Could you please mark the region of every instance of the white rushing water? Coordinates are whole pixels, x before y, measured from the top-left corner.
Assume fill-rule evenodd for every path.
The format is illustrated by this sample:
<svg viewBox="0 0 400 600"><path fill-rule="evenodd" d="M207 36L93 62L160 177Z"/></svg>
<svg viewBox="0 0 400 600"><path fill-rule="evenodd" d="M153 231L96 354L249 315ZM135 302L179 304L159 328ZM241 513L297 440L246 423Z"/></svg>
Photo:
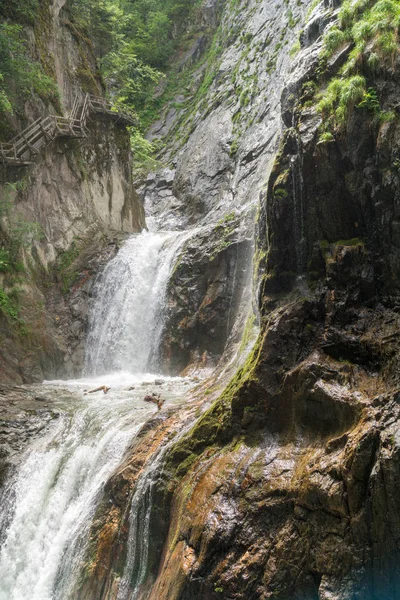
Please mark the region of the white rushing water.
<svg viewBox="0 0 400 600"><path fill-rule="evenodd" d="M144 232L129 239L115 257L107 266L96 285L97 298L91 315L84 370L85 374L96 375L117 370L139 373L145 372L154 366L164 323L163 316L167 286L172 268L178 252L188 238L193 232L176 232L156 233Z"/></svg>
<svg viewBox="0 0 400 600"><path fill-rule="evenodd" d="M187 379L164 377L164 385L154 387L155 376L146 372L153 370L163 326L167 285L178 252L192 232L144 233L130 237L117 255L106 267L96 285L97 292L92 309L85 365L86 378L74 381L47 382L54 392L55 405L63 415L48 435L30 447L22 458L20 467L3 492L0 510L0 600L68 600L73 594L84 556L90 527L103 487L121 462L128 446L139 429L157 409L155 405L144 401L144 395L158 390L167 404L182 402L191 384ZM107 384L111 389L108 393L84 394L84 390Z"/></svg>
<svg viewBox="0 0 400 600"><path fill-rule="evenodd" d="M69 389L74 390L75 403L64 407L66 412L52 433L28 451L24 457L15 479L9 483L9 490L15 500L2 507L12 512L10 521L0 553L0 600L65 600L71 596L78 576L86 545L88 533L97 504L99 492L122 460L125 450L140 427L158 409L142 399L151 384L151 376L132 377L125 374L121 379L118 374L107 380L113 387L107 395L82 395L85 387L103 383L102 379L68 382ZM163 387L163 396L168 404L181 401L190 384L187 380L166 378ZM144 379L148 382L145 387L140 383ZM53 382L65 387L66 382Z"/></svg>

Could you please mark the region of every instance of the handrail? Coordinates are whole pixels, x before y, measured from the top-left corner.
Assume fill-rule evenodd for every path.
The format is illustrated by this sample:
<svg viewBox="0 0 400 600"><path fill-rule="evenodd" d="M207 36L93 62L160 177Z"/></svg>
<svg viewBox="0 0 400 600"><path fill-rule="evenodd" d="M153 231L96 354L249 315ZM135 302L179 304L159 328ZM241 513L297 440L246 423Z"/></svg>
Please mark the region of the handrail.
<svg viewBox="0 0 400 600"><path fill-rule="evenodd" d="M132 117L126 113L113 110L113 105L107 99L86 94L81 102L78 95L76 95L71 112L68 117L57 115L49 115L43 118L41 116L8 142L0 144L0 162L21 165L32 163L31 159L45 146L52 142L57 137L73 137L78 138L86 136L86 129L87 119L90 111L99 112L117 117L117 119L123 119L129 123L133 123Z"/></svg>

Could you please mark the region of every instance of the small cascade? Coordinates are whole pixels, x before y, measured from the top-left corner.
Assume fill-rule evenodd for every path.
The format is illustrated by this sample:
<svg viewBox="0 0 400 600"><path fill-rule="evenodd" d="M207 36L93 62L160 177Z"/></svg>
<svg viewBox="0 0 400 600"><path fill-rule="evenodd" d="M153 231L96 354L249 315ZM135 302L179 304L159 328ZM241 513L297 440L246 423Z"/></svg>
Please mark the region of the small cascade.
<svg viewBox="0 0 400 600"><path fill-rule="evenodd" d="M78 400L73 414L65 414L51 435L26 454L14 480L10 481L5 495L13 499L1 507L4 519L8 520L0 553L0 600L64 600L69 598L75 584L85 547L89 528L97 503L98 493L121 461L127 446L138 429L152 413L153 409L121 390L110 397L102 395L85 400Z"/></svg>
<svg viewBox="0 0 400 600"><path fill-rule="evenodd" d="M162 476L164 459L169 449L191 429L193 423L189 422L169 441L160 447L144 469L136 483L129 510L129 527L127 555L122 576L118 584L118 592L115 600L138 600L143 597L143 591L153 580L155 573L149 572L149 554L151 546L150 530L152 523L152 512L154 508L154 497L157 483Z"/></svg>
<svg viewBox="0 0 400 600"><path fill-rule="evenodd" d="M176 232L156 233L144 232L129 239L116 256L106 267L96 285L96 299L91 314L84 369L85 374L93 376L110 372L123 371L134 373L142 373L156 368L158 347L163 327L163 312L168 281L178 252L192 232Z"/></svg>
<svg viewBox="0 0 400 600"><path fill-rule="evenodd" d="M306 241L305 232L304 209L304 189L303 166L303 156L301 144L298 133L293 126L293 133L297 150L296 155L292 156L291 161L292 195L293 193L293 216L295 240L296 263L297 275L302 275L306 268Z"/></svg>

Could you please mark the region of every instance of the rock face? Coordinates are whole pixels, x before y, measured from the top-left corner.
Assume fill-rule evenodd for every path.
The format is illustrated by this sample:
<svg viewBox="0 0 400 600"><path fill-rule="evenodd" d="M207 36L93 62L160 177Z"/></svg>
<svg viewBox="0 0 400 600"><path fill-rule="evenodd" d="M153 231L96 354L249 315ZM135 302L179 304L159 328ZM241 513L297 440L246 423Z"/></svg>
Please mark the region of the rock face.
<svg viewBox="0 0 400 600"><path fill-rule="evenodd" d="M173 374L182 372L187 368L214 367L223 353L230 335L232 344L240 339L241 330L233 331L237 316L248 311L248 291L251 287L251 272L248 268L253 246L252 239L242 239L237 235L238 225L235 218L221 223L211 233L199 234L191 238L185 247L169 283L167 322L164 332L161 350L162 354L161 361L162 371Z"/></svg>
<svg viewBox="0 0 400 600"><path fill-rule="evenodd" d="M8 275L0 274L0 285L6 292L19 294L20 316L29 325L25 329L4 314L0 315L3 338L0 353L0 382L30 382L58 376L77 375L81 372L83 348L87 325L88 300L94 276L118 247L118 234L141 231L145 225L142 203L133 188L130 141L125 127L104 115L95 113L90 119L88 137L75 140L58 140L50 144L36 159L32 167L15 169L3 167L0 174L0 193L3 201L12 206L11 216L3 221L3 236L14 235L17 227L27 229L28 242L23 252L25 272L23 289ZM64 110L69 114L76 96L83 97L84 93L104 94L92 48L77 24L73 21L63 0L41 6L41 18L47 27L27 29L33 54L40 57L49 72L53 73L59 85ZM54 111L54 107L45 105L39 101L26 104L25 124ZM42 50L44 46L52 51L44 57ZM39 229L40 234L35 236L28 232Z"/></svg>
<svg viewBox="0 0 400 600"><path fill-rule="evenodd" d="M4 483L6 474L9 476L20 460L21 455L27 445L46 432L54 421L60 416L60 412L54 405L54 400L51 393L40 388L26 386L9 386L1 385L0 390L0 408L1 412L0 427L0 489Z"/></svg>
<svg viewBox="0 0 400 600"><path fill-rule="evenodd" d="M157 480L152 479L149 515L148 558L137 597L158 600L208 599L389 600L400 599L399 540L400 503L396 485L400 474L399 351L397 203L399 181L397 173L398 124L396 119L379 126L366 109L354 109L344 130L330 144L319 144L320 117L312 107L304 105L303 84L309 81L317 65L322 32L333 21L335 5L327 4L310 15L301 37L302 48L287 75L284 89L277 87L284 129L274 164L268 170L268 158L276 147L273 141L252 145L253 137L244 136L235 167L229 171L229 158L220 154L226 138L212 135L208 163L200 135L208 123L224 123L222 98L206 115L187 144L192 153L177 161L176 173L166 195L192 221L202 203L210 210L226 197L232 172L243 176L243 190L236 193L243 203L245 190L261 192L256 254L259 277L260 336L249 359L219 399L182 436L169 424L176 441L168 444ZM100 527L92 539L97 565L108 565L104 572L86 570L84 591L96 589L102 598L115 598L127 541L126 513L136 486L132 475L143 467L143 456L133 451L108 488L96 522ZM178 318L170 329L178 334L167 342L179 356L195 351L185 338L188 323L198 327L209 318L201 298L210 293L201 278L198 297L171 288L171 303ZM385 111L395 110L399 63L393 62L390 82L382 72L373 78ZM195 263L204 261L203 243L187 245L173 279L191 287L188 264L196 271ZM241 23L263 11L275 15L275 25L283 16L277 4L254 6L249 2L237 18ZM154 423L142 432L143 448L161 433L161 423ZM261 132L271 114L264 104L257 117ZM113 537L102 546L99 541L112 525ZM342 63L343 56L330 66L333 77ZM264 157L246 167L248 155ZM234 14L230 6L222 17L222 23ZM158 443L164 445L171 436L165 431ZM217 88L224 76L221 69L213 85ZM152 178L147 189L153 192L158 182Z"/></svg>
<svg viewBox="0 0 400 600"><path fill-rule="evenodd" d="M215 364L221 356L234 319L238 317L237 331L242 330L251 305L252 245L254 234L254 214L257 209L260 194L267 181L281 130L280 99L286 75L291 64L289 54L299 32L306 8L298 3L268 3L253 1L231 5L213 0L203 3L198 16L202 45L197 37L190 56L197 55L197 61L181 62L182 91L172 104L165 107L164 118L151 131L151 136L162 133L166 143L160 160L172 167L150 175L140 191L150 219L161 229L193 229L193 237L183 248L169 287L169 306L162 351L165 366L172 374L196 365L209 348L208 364ZM210 24L204 31L204 22Z"/></svg>

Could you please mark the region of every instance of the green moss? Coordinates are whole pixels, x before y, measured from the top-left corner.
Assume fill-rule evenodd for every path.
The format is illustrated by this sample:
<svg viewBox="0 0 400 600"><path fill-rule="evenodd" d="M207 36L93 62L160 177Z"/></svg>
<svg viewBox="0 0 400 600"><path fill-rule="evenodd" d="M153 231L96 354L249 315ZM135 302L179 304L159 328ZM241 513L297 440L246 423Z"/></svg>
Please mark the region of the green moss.
<svg viewBox="0 0 400 600"><path fill-rule="evenodd" d="M235 428L232 422L232 403L245 384L256 378L255 372L262 348L263 339L260 335L244 366L240 369L222 394L203 415L194 426L191 431L178 441L176 445L172 448L166 460L167 468L176 476L183 477L189 468L206 448L217 447L233 438L235 432Z"/></svg>
<svg viewBox="0 0 400 600"><path fill-rule="evenodd" d="M4 289L0 288L0 310L4 316L9 319L13 322L19 322L19 310L18 305L16 300L16 296L6 292Z"/></svg>
<svg viewBox="0 0 400 600"><path fill-rule="evenodd" d="M285 188L281 187L277 187L275 188L274 189L274 196L276 199L280 199L287 198L289 194L288 195L288 191Z"/></svg>
<svg viewBox="0 0 400 600"><path fill-rule="evenodd" d="M216 234L216 243L213 248L213 252L210 257L210 262L214 261L222 251L229 247L233 242L233 234L235 233L237 225L237 215L233 212L220 219L215 227L214 234Z"/></svg>
<svg viewBox="0 0 400 600"><path fill-rule="evenodd" d="M239 353L241 353L246 349L250 342L253 336L255 329L256 318L253 312L247 317L242 336L241 341L239 349Z"/></svg>
<svg viewBox="0 0 400 600"><path fill-rule="evenodd" d="M345 240L339 240L335 242L334 243L335 246L349 246L354 247L359 246L364 248L366 246L365 245L362 239L358 238L351 238L353 239Z"/></svg>
<svg viewBox="0 0 400 600"><path fill-rule="evenodd" d="M323 254L326 255L326 254L329 250L331 246L331 244L326 240L320 240L319 245L321 249Z"/></svg>
<svg viewBox="0 0 400 600"><path fill-rule="evenodd" d="M76 72L78 78L84 92L96 95L102 94L102 80L100 72L97 68L94 58L92 54L93 50L93 45L87 34L87 30L76 21L65 19L63 22L64 26L68 28L74 37L77 44L79 63Z"/></svg>

